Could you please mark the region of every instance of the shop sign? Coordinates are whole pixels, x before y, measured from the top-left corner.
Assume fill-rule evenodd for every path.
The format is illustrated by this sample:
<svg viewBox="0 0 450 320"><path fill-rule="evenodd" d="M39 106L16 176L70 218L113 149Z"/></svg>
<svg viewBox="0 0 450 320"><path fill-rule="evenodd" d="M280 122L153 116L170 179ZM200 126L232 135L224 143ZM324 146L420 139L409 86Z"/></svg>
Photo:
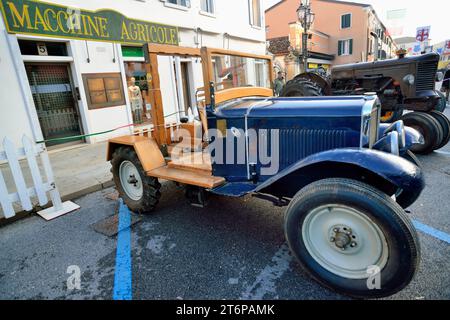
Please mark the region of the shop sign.
<svg viewBox="0 0 450 320"><path fill-rule="evenodd" d="M127 44L135 44L152 43L172 45L178 45L178 27L129 18L116 11L109 9L94 11L85 10L38 1L20 0L0 0L1 9L8 33L15 33L86 40L117 42Z"/></svg>

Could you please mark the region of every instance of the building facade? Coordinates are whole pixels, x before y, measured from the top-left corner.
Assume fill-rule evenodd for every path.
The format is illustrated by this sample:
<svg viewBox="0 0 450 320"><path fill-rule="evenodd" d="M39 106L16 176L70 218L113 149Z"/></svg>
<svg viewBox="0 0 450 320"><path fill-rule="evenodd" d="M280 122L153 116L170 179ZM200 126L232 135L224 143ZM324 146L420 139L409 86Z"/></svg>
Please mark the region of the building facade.
<svg viewBox="0 0 450 320"><path fill-rule="evenodd" d="M308 69L315 69L322 68L327 70L333 65L368 61L390 58L395 56L396 46L392 38L387 34L386 29L371 5L350 2L329 0L311 0L311 7L315 15L315 20L309 33L309 48L310 56L308 60ZM300 0L283 0L266 10L266 29L267 39L270 44L269 50L275 57L275 65L281 70L286 72L289 80L301 70L298 55L301 51L301 39L303 30L297 19L296 11L300 4Z"/></svg>
<svg viewBox="0 0 450 320"><path fill-rule="evenodd" d="M147 42L176 46L193 47L206 46L262 54L266 52L264 15L260 0L122 0L118 1L96 0L91 1L57 0L46 2L22 0L15 1L1 0L3 16L0 21L0 137L8 136L19 145L23 133L37 140L58 139L46 144L60 146L67 142L78 143L95 143L117 135L129 134L136 128L151 128L151 103L144 98L144 91L161 90L167 122L178 122L180 114L195 106L195 89L203 86L200 59L168 57L157 57L161 88L153 88L144 66L143 44ZM123 127L107 134L95 134ZM88 136L76 139L66 139L78 135Z"/></svg>

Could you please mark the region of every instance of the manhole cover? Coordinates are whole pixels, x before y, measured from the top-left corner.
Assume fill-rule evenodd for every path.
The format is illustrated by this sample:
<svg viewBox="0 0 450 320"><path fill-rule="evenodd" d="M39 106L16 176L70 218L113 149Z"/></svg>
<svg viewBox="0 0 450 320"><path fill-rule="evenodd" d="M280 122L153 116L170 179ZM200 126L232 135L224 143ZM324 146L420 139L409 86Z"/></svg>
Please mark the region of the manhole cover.
<svg viewBox="0 0 450 320"><path fill-rule="evenodd" d="M91 225L92 228L97 232L105 235L109 237L112 237L116 235L121 230L118 230L119 218L119 217L118 213L115 214L99 221ZM141 217L135 214L131 213L131 222L130 227L137 223L141 221L142 219Z"/></svg>

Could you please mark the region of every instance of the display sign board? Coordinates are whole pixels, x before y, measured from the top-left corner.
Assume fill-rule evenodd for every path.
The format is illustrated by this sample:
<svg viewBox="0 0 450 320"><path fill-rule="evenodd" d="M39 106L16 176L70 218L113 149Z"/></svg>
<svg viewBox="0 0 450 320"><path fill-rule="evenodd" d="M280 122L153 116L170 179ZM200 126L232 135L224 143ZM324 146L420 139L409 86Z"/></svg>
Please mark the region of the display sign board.
<svg viewBox="0 0 450 320"><path fill-rule="evenodd" d="M443 52L445 54L450 54L450 40L446 40Z"/></svg>
<svg viewBox="0 0 450 320"><path fill-rule="evenodd" d="M425 26L427 27L421 27L417 28L416 39L419 42L423 42L428 40L430 36L430 26Z"/></svg>
<svg viewBox="0 0 450 320"><path fill-rule="evenodd" d="M113 10L107 9L96 11L90 11L37 1L21 0L0 0L1 9L8 33L28 34L53 37L112 42L118 42L126 44L135 44L152 43L174 45L178 45L178 28L173 26L127 18L120 13Z"/></svg>

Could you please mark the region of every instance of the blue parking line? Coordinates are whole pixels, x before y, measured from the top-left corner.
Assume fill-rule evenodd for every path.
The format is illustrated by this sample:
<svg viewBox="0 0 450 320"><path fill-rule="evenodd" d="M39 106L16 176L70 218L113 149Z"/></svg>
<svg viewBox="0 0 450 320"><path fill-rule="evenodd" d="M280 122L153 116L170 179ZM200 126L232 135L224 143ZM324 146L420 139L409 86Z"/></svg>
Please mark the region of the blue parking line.
<svg viewBox="0 0 450 320"><path fill-rule="evenodd" d="M439 230L435 229L416 220L413 220L413 223L416 229L422 232L431 236L447 243L450 244L450 235L446 233Z"/></svg>
<svg viewBox="0 0 450 320"><path fill-rule="evenodd" d="M116 258L114 286L113 299L116 300L132 300L132 283L131 260L131 219L130 212L121 199L120 198L118 233Z"/></svg>

